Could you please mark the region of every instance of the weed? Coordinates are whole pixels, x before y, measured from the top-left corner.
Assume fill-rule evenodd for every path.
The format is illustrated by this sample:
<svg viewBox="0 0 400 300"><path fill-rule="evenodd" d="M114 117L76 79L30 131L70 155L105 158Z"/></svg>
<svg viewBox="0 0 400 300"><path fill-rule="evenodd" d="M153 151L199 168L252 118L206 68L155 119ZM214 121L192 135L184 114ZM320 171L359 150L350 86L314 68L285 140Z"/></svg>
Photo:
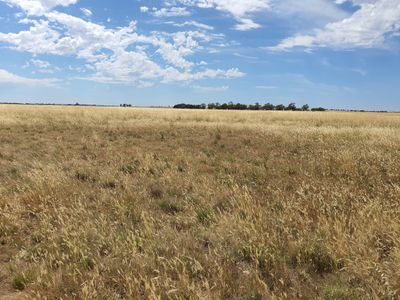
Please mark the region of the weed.
<svg viewBox="0 0 400 300"><path fill-rule="evenodd" d="M150 196L155 199L160 199L162 198L164 194L164 190L162 186L159 184L152 184L150 187Z"/></svg>
<svg viewBox="0 0 400 300"><path fill-rule="evenodd" d="M78 180L82 182L90 182L94 181L92 177L87 173L79 171L75 173L77 174L75 175Z"/></svg>
<svg viewBox="0 0 400 300"><path fill-rule="evenodd" d="M140 161L138 160L134 160L132 163L125 165L120 168L120 171L126 174L132 175L133 174L139 171Z"/></svg>
<svg viewBox="0 0 400 300"><path fill-rule="evenodd" d="M352 300L363 299L359 293L346 287L336 286L330 286L332 287L328 287L323 290L323 299L328 300Z"/></svg>
<svg viewBox="0 0 400 300"><path fill-rule="evenodd" d="M305 244L302 249L300 248L291 256L290 261L292 266L295 267L304 265L309 267L310 272L314 272L319 274L326 273L331 273L337 270L342 267L342 264L336 261L327 250L327 249L319 244L313 244L309 245Z"/></svg>
<svg viewBox="0 0 400 300"><path fill-rule="evenodd" d="M208 208L203 207L203 208L198 209L196 212L197 218L201 224L207 225L210 224L213 220L213 215L212 211Z"/></svg>
<svg viewBox="0 0 400 300"><path fill-rule="evenodd" d="M107 180L109 181L106 181L102 183L102 187L106 189L116 189L117 187L117 182L112 180Z"/></svg>
<svg viewBox="0 0 400 300"><path fill-rule="evenodd" d="M17 290L22 291L26 288L26 286L28 283L28 279L25 275L21 273L21 274L16 275L13 279L11 284L13 289Z"/></svg>
<svg viewBox="0 0 400 300"><path fill-rule="evenodd" d="M169 214L174 215L182 211L183 211L183 207L180 205L179 204L168 201L163 201L158 204L161 209L166 213Z"/></svg>
<svg viewBox="0 0 400 300"><path fill-rule="evenodd" d="M251 139L246 138L243 140L243 144L246 146L251 146Z"/></svg>

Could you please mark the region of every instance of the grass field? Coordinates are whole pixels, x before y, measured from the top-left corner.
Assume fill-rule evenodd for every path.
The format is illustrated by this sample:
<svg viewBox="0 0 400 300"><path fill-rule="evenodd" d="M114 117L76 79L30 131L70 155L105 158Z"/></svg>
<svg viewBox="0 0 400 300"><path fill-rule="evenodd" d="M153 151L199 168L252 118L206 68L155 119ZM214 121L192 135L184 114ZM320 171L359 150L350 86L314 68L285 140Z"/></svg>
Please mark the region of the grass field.
<svg viewBox="0 0 400 300"><path fill-rule="evenodd" d="M15 299L175 299L398 299L400 295L400 114L351 113L193 111L162 109L15 106L0 106L0 298Z"/></svg>

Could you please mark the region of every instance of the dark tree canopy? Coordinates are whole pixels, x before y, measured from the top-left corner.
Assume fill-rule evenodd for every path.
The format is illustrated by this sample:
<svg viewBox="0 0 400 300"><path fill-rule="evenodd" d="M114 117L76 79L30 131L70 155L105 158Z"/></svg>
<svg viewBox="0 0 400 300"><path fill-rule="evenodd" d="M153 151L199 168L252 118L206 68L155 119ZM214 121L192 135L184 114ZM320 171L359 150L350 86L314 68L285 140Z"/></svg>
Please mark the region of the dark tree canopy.
<svg viewBox="0 0 400 300"><path fill-rule="evenodd" d="M189 104L181 103L174 106L173 108L178 109L206 109L229 110L275 110L282 111L286 110L287 111L309 111L310 109L308 104L303 105L301 108L297 108L295 103L291 102L286 106L282 104L276 105L269 103L262 105L258 102L248 105L239 103L235 103L231 101L230 102L221 104L217 102L215 103L209 103L208 105L204 103L199 105L193 104ZM317 108L312 108L311 111L325 111L326 109L320 107Z"/></svg>

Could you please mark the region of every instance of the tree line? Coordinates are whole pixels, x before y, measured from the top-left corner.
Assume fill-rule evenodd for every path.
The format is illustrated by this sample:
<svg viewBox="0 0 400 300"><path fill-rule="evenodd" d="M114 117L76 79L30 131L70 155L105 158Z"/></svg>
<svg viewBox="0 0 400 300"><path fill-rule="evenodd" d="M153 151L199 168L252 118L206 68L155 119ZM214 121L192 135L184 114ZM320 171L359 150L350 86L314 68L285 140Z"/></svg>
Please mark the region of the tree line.
<svg viewBox="0 0 400 300"><path fill-rule="evenodd" d="M287 106L282 104L274 105L270 103L267 103L263 105L257 102L254 104L249 105L238 103L229 102L227 103L213 103L205 104L205 103L197 105L195 104L189 104L181 103L174 106L173 108L178 109L208 109L231 110L266 110L289 111L324 111L327 109L320 107L310 108L308 104L302 105L301 107L297 107L295 103L289 103Z"/></svg>

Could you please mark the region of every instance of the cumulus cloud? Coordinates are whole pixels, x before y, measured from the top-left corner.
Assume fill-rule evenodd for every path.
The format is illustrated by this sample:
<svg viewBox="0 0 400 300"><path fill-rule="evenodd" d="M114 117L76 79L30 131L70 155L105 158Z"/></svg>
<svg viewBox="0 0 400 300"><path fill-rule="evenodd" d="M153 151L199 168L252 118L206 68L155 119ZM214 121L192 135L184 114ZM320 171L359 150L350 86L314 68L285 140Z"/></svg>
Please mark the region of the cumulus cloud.
<svg viewBox="0 0 400 300"><path fill-rule="evenodd" d="M144 13L148 12L149 10L150 9L146 6L141 6L140 9L141 12Z"/></svg>
<svg viewBox="0 0 400 300"><path fill-rule="evenodd" d="M321 29L315 29L311 34L299 34L286 39L276 46L268 49L279 51L286 51L296 47L310 48L323 47L328 47L341 49L352 48L363 48L382 47L388 38L392 37L400 32L400 2L397 0L378 0L374 1L364 0L352 0L353 4L358 5L359 9L349 17L337 22L331 22Z"/></svg>
<svg viewBox="0 0 400 300"><path fill-rule="evenodd" d="M232 0L175 0L183 5L194 6L201 8L214 8L220 11L226 12L235 18L239 23L235 27L235 29L244 31L245 30L255 29L260 27L260 25L256 23L250 18L251 14L270 8L271 0L248 0L244 1Z"/></svg>
<svg viewBox="0 0 400 300"><path fill-rule="evenodd" d="M58 6L68 6L76 3L79 0L1 0L4 2L8 3L9 5L16 6L20 7L23 10L28 14L31 15L42 15L49 11Z"/></svg>
<svg viewBox="0 0 400 300"><path fill-rule="evenodd" d="M30 53L36 56L45 55L51 55L76 57L85 61L85 68L88 74L79 78L101 82L110 83L135 84L139 86L150 86L154 81L171 82L178 82L198 80L208 78L234 78L244 76L242 72L234 68L226 70L216 69L202 69L203 65L189 60L190 56L203 49L210 42L221 38L221 35L208 34L198 31L182 31L173 33L157 32L152 32L148 35L139 34L136 30L137 23L133 21L127 26L113 29L64 13L53 10L38 18L21 20L20 23L28 25L28 29L13 33L0 33L0 43L6 43L16 50ZM33 64L40 68L40 65L44 66L44 61L36 60Z"/></svg>

